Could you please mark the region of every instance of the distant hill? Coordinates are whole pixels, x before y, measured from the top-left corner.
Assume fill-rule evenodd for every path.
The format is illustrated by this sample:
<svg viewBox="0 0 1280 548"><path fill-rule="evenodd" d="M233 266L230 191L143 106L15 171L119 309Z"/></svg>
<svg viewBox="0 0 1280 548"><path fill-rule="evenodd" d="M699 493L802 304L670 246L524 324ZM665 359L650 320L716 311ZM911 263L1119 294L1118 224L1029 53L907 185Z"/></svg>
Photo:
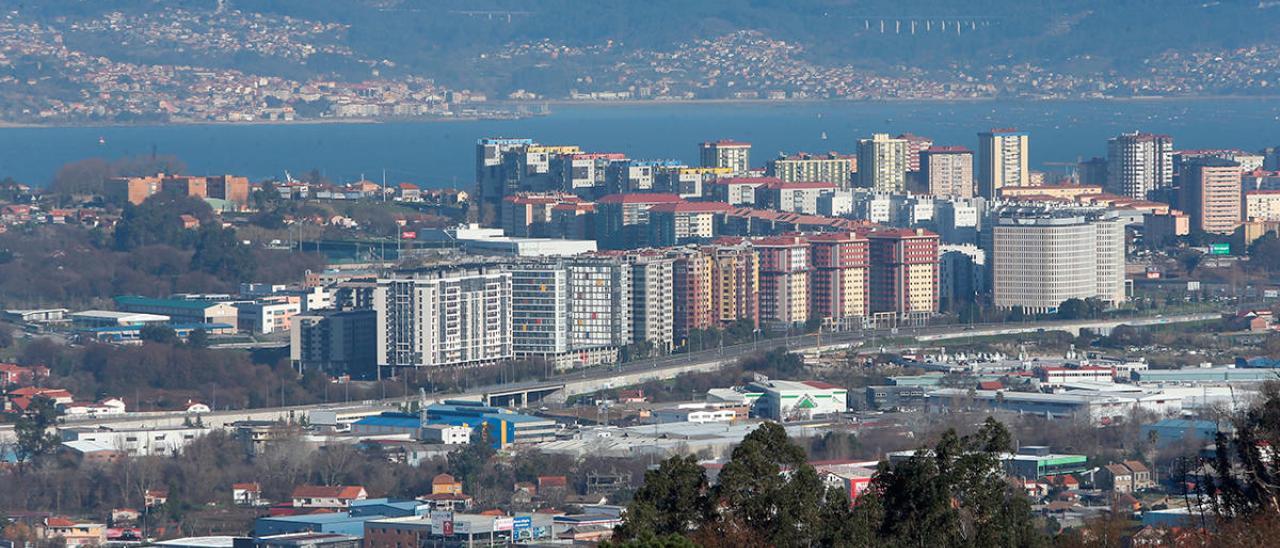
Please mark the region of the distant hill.
<svg viewBox="0 0 1280 548"><path fill-rule="evenodd" d="M544 95L561 95L584 84L584 75L611 78L645 64L647 52L671 52L699 40L710 40L741 30L752 30L798 48L797 58L821 66L901 74L914 71L947 73L940 81L954 81L957 74L978 78L1015 72L1025 63L1034 72L1142 75L1150 72L1150 61L1279 44L1280 2L1169 0L630 0L128 0L105 2L87 0L2 0L3 8L66 31L70 47L128 62L174 64L184 62L301 79L323 77L357 79L370 76L424 76L454 88L505 94L517 89L538 90ZM221 10L301 19L343 26L343 30L329 38L351 49L348 53L315 55L300 63L255 52L184 51L161 44L124 43L111 31L74 31L74 22L112 13L141 14L176 9L211 16ZM542 53L561 47L570 58ZM542 43L537 55L529 55L525 46ZM1213 91L1230 91L1236 83L1224 83Z"/></svg>

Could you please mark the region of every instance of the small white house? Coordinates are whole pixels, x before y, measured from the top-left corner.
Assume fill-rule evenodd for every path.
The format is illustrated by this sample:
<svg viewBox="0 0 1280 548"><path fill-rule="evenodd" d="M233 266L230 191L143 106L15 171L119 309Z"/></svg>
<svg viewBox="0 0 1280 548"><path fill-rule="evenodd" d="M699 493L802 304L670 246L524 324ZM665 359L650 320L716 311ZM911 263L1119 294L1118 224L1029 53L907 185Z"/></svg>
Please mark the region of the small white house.
<svg viewBox="0 0 1280 548"><path fill-rule="evenodd" d="M259 484L254 481L249 483L233 483L232 490L233 503L240 506L247 506L254 507L263 505L261 494L261 488Z"/></svg>

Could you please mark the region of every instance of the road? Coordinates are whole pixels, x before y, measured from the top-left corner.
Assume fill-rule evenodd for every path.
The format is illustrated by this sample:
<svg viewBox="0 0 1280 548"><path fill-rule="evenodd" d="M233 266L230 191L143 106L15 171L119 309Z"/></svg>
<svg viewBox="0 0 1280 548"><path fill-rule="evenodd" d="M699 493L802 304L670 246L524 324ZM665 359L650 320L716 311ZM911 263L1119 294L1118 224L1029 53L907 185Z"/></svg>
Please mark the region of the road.
<svg viewBox="0 0 1280 548"><path fill-rule="evenodd" d="M1220 314L1201 313L1166 317L1162 316L1108 320L1043 321L1013 324L1006 323L864 330L839 333L821 333L760 340L754 342L630 363L617 366L586 369L552 377L547 380L500 384L471 388L462 392L431 394L429 400L460 399L480 400L492 392L510 392L545 387L562 387L559 391L566 396L637 384L654 379L668 379L685 372L714 370L752 353L780 348L796 351L874 345L877 340L887 339L898 345L908 339L925 342L1048 331L1078 331L1083 328L1109 329L1119 325L1160 325L1204 321L1219 318ZM300 418L312 411L327 410L356 413L396 407L419 396L410 396L352 402L327 403L215 412L200 415L203 424L213 427L224 427L241 420L270 420ZM112 426L119 428L180 425L188 416L182 412L136 412L115 416L67 421L64 426L87 427ZM13 434L11 425L0 426L0 440L10 440Z"/></svg>

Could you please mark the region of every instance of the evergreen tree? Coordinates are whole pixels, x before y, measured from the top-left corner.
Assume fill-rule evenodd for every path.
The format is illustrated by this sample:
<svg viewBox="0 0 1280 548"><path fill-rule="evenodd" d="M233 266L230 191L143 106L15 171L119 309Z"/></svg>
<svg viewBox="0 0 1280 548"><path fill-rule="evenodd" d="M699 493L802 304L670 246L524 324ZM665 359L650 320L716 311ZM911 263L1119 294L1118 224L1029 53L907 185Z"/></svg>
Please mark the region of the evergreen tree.
<svg viewBox="0 0 1280 548"><path fill-rule="evenodd" d="M44 455L51 453L56 449L60 442L59 438L48 430L57 423L57 411L55 403L52 399L42 396L36 396L30 402L28 406L16 423L15 430L17 438L16 455L20 462L28 462Z"/></svg>
<svg viewBox="0 0 1280 548"><path fill-rule="evenodd" d="M641 539L645 533L660 536L686 534L711 516L711 501L708 495L708 483L703 470L693 455L683 457L673 457L662 462L657 469L646 472L644 485L638 490L628 508L626 521L618 528L617 535L624 539Z"/></svg>

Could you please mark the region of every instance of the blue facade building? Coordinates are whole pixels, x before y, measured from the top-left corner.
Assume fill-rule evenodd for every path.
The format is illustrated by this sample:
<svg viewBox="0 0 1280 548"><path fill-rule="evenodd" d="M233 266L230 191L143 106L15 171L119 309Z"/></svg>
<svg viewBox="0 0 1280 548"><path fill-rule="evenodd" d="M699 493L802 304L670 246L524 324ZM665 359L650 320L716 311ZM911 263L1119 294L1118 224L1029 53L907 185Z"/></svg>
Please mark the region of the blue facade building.
<svg viewBox="0 0 1280 548"><path fill-rule="evenodd" d="M469 427L478 432L486 430L493 446L497 448L501 448L513 443L534 443L553 440L558 427L556 422L550 419L521 414L506 409L485 405L479 402L456 400L447 400L442 404L435 404L427 407L427 419L429 424L444 424Z"/></svg>

